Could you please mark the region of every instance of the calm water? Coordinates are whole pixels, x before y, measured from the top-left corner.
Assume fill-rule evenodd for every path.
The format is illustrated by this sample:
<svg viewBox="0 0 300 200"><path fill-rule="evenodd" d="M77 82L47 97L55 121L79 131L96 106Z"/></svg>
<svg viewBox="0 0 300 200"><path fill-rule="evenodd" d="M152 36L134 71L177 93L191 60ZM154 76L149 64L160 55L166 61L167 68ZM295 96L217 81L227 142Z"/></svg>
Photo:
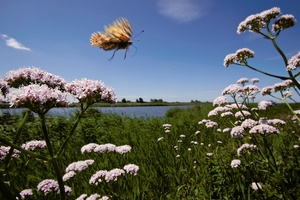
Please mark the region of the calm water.
<svg viewBox="0 0 300 200"><path fill-rule="evenodd" d="M138 117L163 117L167 111L168 110L172 108L187 108L192 106L142 106L140 107L99 107L95 109L102 111L104 113L108 113L117 114L121 116ZM77 108L71 107L73 108L54 108L49 111L48 114L52 116L63 116L67 117L72 115ZM25 109L16 108L13 108L9 109L0 109L0 114L5 113L5 112L10 114L12 115L19 114Z"/></svg>

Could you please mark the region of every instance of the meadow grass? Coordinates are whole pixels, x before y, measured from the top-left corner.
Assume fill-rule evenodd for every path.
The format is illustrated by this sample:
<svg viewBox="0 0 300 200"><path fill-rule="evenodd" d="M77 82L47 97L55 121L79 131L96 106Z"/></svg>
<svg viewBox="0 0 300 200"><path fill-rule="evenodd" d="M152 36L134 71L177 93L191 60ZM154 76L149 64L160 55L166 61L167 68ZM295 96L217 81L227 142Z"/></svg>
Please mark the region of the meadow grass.
<svg viewBox="0 0 300 200"><path fill-rule="evenodd" d="M72 194L68 199L74 199L82 194L91 194L96 193L108 196L112 199L288 199L287 194L294 198L300 197L299 191L299 149L292 147L299 143L298 125L292 122L288 114L286 105L280 104L271 111L263 114L267 115L269 119L283 117L288 123L282 127L279 135L269 135L264 138L256 137L256 144L260 148L259 152L248 152L242 158L237 156L237 149L246 141L254 141L249 136L239 140L231 138L230 133L224 133L216 127L209 128L197 123L206 118L209 111L213 108L212 104L199 104L192 108L182 109L175 108L168 111L164 117L138 118L132 118L110 114L104 114L91 108L83 117L73 137L63 153L59 163L63 170L72 162L89 159L94 159L94 163L88 168L66 182L72 189ZM47 178L55 179L55 174L51 166L42 161L20 154L19 159L13 159L9 166L9 179L10 186L18 191L28 188L35 188L40 181ZM124 176L113 182L101 182L97 186L89 184L90 177L97 171L101 169L109 170L115 168L121 168L128 163L133 163L139 166L138 176ZM54 151L67 136L68 131L72 128L73 118L55 117L47 117L47 125ZM132 147L131 153L121 155L114 152L102 153L81 153L81 147L89 143L122 145L127 144ZM31 139L42 140L43 136L38 118L31 115L22 132L19 145ZM1 116L1 136L11 141L22 116L11 116L6 114ZM57 198L54 193L46 195L35 190L33 198L40 199L52 199ZM263 190L254 190L250 187L253 181L263 185ZM238 168L231 168L232 159L240 159L242 163ZM228 127L228 121L218 117L218 127ZM164 129L163 124L171 124L169 129ZM294 109L300 108L299 104L294 104ZM42 154L45 150L39 150Z"/></svg>

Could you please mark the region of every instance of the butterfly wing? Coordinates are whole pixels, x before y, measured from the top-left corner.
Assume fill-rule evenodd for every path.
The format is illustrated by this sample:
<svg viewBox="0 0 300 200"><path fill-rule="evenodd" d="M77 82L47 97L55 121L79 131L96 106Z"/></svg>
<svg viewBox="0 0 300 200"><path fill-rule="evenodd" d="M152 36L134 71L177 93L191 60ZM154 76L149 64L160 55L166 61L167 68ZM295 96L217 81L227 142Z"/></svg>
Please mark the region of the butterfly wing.
<svg viewBox="0 0 300 200"><path fill-rule="evenodd" d="M105 27L105 32L99 32L93 33L90 39L90 44L93 46L97 46L105 50L111 50L116 49L114 50L123 49L127 49L129 45L131 45L130 39L132 34L132 29L130 24L128 20L124 18L119 18L121 19L118 19L112 24Z"/></svg>

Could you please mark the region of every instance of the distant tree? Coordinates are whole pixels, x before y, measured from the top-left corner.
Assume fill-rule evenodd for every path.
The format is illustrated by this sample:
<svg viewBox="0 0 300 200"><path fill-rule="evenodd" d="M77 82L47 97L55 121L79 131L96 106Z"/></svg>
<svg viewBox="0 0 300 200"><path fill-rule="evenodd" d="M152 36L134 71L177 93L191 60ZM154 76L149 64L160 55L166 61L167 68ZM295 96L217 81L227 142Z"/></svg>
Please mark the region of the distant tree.
<svg viewBox="0 0 300 200"><path fill-rule="evenodd" d="M164 101L161 99L150 99L150 102L157 103L162 103Z"/></svg>
<svg viewBox="0 0 300 200"><path fill-rule="evenodd" d="M126 103L127 102L125 98L124 97L121 101L122 103Z"/></svg>
<svg viewBox="0 0 300 200"><path fill-rule="evenodd" d="M141 98L139 98L139 103L144 103L144 100Z"/></svg>

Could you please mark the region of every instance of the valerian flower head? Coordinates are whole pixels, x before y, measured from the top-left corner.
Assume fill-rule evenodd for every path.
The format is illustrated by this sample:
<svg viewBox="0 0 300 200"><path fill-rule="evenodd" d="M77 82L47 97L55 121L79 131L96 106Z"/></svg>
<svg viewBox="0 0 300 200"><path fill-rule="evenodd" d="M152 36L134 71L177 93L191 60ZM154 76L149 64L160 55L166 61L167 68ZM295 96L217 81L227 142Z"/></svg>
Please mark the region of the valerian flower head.
<svg viewBox="0 0 300 200"><path fill-rule="evenodd" d="M246 64L248 59L250 58L254 58L254 51L251 50L247 48L243 48L238 50L233 54L230 54L225 57L223 65L226 67L227 67L231 64L236 64L240 65L242 64Z"/></svg>
<svg viewBox="0 0 300 200"><path fill-rule="evenodd" d="M116 169L113 169L107 172L105 176L105 181L108 182L113 181L117 181L118 177L123 176L125 173L126 172L122 169L114 168Z"/></svg>
<svg viewBox="0 0 300 200"><path fill-rule="evenodd" d="M68 180L76 175L76 172L74 171L70 171L68 172L65 174L64 174L62 178L64 182Z"/></svg>
<svg viewBox="0 0 300 200"><path fill-rule="evenodd" d="M216 98L213 102L213 106L220 106L226 104L228 103L226 102L228 102L226 97L224 96L220 96Z"/></svg>
<svg viewBox="0 0 300 200"><path fill-rule="evenodd" d="M251 32L255 32L255 33L259 32L261 28L266 28L266 26L270 21L271 19L275 18L281 13L280 8L275 7L257 14L255 14L248 16L245 20L240 23L237 29L237 33L240 34L248 30Z"/></svg>
<svg viewBox="0 0 300 200"><path fill-rule="evenodd" d="M265 110L271 107L277 106L276 105L276 103L274 101L270 100L264 100L260 102L259 101L258 108L260 110Z"/></svg>
<svg viewBox="0 0 300 200"><path fill-rule="evenodd" d="M248 128L249 129L253 127L258 124L258 122L252 119L246 119L241 123L241 127L244 127L242 128L247 129Z"/></svg>
<svg viewBox="0 0 300 200"><path fill-rule="evenodd" d="M94 160L83 160L85 161L80 161L74 162L68 165L68 166L65 171L66 171L66 173L70 172L71 171L82 171L88 168L88 166L93 164L94 162Z"/></svg>
<svg viewBox="0 0 300 200"><path fill-rule="evenodd" d="M235 114L235 118L238 118L243 119L248 116L251 116L251 113L250 112L245 110L240 110L242 111L237 111Z"/></svg>
<svg viewBox="0 0 300 200"><path fill-rule="evenodd" d="M58 76L50 73L39 68L33 67L32 68L28 67L29 68L21 68L17 70L13 70L8 72L4 77L4 79L10 87L17 88L28 85L33 84L45 84L49 86L47 87L53 88L57 88L61 90L64 90L65 80Z"/></svg>
<svg viewBox="0 0 300 200"><path fill-rule="evenodd" d="M247 78L241 78L236 82L239 84L244 84L249 82L249 79Z"/></svg>
<svg viewBox="0 0 300 200"><path fill-rule="evenodd" d="M106 170L102 170L98 171L94 174L92 176L89 181L89 184L93 184L98 185L99 182L100 184L103 180L102 179L103 177L104 179L108 171Z"/></svg>
<svg viewBox="0 0 300 200"><path fill-rule="evenodd" d="M80 101L78 102L87 103L88 105L92 105L93 103L104 102L108 102L115 103L117 99L115 94L113 90L104 84L103 82L95 80L91 80L84 78L83 79L74 81L65 85L66 91L70 92L73 95Z"/></svg>
<svg viewBox="0 0 300 200"><path fill-rule="evenodd" d="M33 141L29 141L23 144L22 143L22 148L29 151L33 151L37 149L41 149L46 148L46 142L42 140L31 140Z"/></svg>
<svg viewBox="0 0 300 200"><path fill-rule="evenodd" d="M270 95L274 89L272 86L267 86L263 88L262 87L260 94L264 96L266 95Z"/></svg>
<svg viewBox="0 0 300 200"><path fill-rule="evenodd" d="M218 126L218 123L213 121L209 121L205 123L206 128L212 128Z"/></svg>
<svg viewBox="0 0 300 200"><path fill-rule="evenodd" d="M237 159L235 159L231 161L231 167L234 168L238 168L241 164L241 160Z"/></svg>
<svg viewBox="0 0 300 200"><path fill-rule="evenodd" d="M125 165L123 168L126 172L127 173L131 175L136 176L139 169L139 166L138 166L134 164L127 164L129 165Z"/></svg>
<svg viewBox="0 0 300 200"><path fill-rule="evenodd" d="M243 92L243 89L240 85L236 84L232 84L228 86L223 90L222 95L227 95L225 94L233 95L237 95L237 93Z"/></svg>
<svg viewBox="0 0 300 200"><path fill-rule="evenodd" d="M131 146L127 145L121 145L123 146L118 146L115 148L115 152L120 153L118 154L123 154L127 153L131 151Z"/></svg>
<svg viewBox="0 0 300 200"><path fill-rule="evenodd" d="M256 145L252 144L245 143L245 144L242 145L242 146L237 149L237 155L240 156L247 150L254 151L258 151L258 147Z"/></svg>
<svg viewBox="0 0 300 200"><path fill-rule="evenodd" d="M235 126L237 127L233 127L230 132L232 138L236 138L240 139L238 138L242 138L244 137L242 133L246 132L245 131L243 127L241 126ZM224 133L224 130L223 131Z"/></svg>
<svg viewBox="0 0 300 200"><path fill-rule="evenodd" d="M46 85L32 84L33 85L24 86L17 89L7 94L7 99L10 104L11 107L18 107L27 108L36 113L43 114L47 113L51 108L56 107L63 107L68 105L69 103L67 97L67 93L60 91L61 90L51 88Z"/></svg>
<svg viewBox="0 0 300 200"><path fill-rule="evenodd" d="M259 78L253 78L250 80L254 85L254 83L259 82Z"/></svg>
<svg viewBox="0 0 300 200"><path fill-rule="evenodd" d="M0 161L3 160L4 160L4 159L9 152L9 151L11 147L1 146L0 147ZM12 157L14 158L18 158L20 153L20 151L15 149L13 151Z"/></svg>
<svg viewBox="0 0 300 200"><path fill-rule="evenodd" d="M282 29L286 29L292 27L296 24L296 21L293 15L289 14L285 14L285 15L280 16L274 23L272 26L272 29L274 32L284 30Z"/></svg>
<svg viewBox="0 0 300 200"><path fill-rule="evenodd" d="M293 58L289 59L287 67L286 67L288 71L295 70L299 65L300 67L300 51L295 55L291 57Z"/></svg>
<svg viewBox="0 0 300 200"><path fill-rule="evenodd" d="M85 153L85 152L89 153L94 151L95 148L99 146L99 144L94 143L91 143L87 144L81 147L81 153Z"/></svg>
<svg viewBox="0 0 300 200"><path fill-rule="evenodd" d="M99 146L95 147L94 152L101 153L103 153L115 151L116 147L116 145L109 143L105 144L97 145Z"/></svg>
<svg viewBox="0 0 300 200"><path fill-rule="evenodd" d="M280 119L270 119L266 121L269 123L267 124L272 125L280 125L278 124L282 125L285 125L286 123L286 122Z"/></svg>
<svg viewBox="0 0 300 200"><path fill-rule="evenodd" d="M26 199L28 197L33 195L32 189L24 189L26 190L22 190L20 193L21 199ZM18 198L19 197L15 198L18 199Z"/></svg>
<svg viewBox="0 0 300 200"><path fill-rule="evenodd" d="M260 89L255 85L245 85L247 86L243 86L245 87L243 88L245 93L246 93L247 96L255 95L256 93L260 92Z"/></svg>
<svg viewBox="0 0 300 200"><path fill-rule="evenodd" d="M269 133L280 134L280 131L276 128L270 125L264 124L261 124L257 125L251 128L249 132L251 134L262 134Z"/></svg>
<svg viewBox="0 0 300 200"><path fill-rule="evenodd" d="M56 192L58 194L60 193L59 189L59 185L57 181L50 179L46 179L42 181L37 185L37 190L41 191L46 195L51 192ZM64 186L65 191L67 195L70 195L72 191L70 187L68 186Z"/></svg>
<svg viewBox="0 0 300 200"><path fill-rule="evenodd" d="M208 117L214 116L219 114L220 113L228 111L230 111L230 108L225 106L226 107L219 106L217 107L216 107L208 113Z"/></svg>
<svg viewBox="0 0 300 200"><path fill-rule="evenodd" d="M288 89L294 85L293 81L291 80L285 80L279 83L274 84L274 85L273 87L275 92L279 91L283 91Z"/></svg>

